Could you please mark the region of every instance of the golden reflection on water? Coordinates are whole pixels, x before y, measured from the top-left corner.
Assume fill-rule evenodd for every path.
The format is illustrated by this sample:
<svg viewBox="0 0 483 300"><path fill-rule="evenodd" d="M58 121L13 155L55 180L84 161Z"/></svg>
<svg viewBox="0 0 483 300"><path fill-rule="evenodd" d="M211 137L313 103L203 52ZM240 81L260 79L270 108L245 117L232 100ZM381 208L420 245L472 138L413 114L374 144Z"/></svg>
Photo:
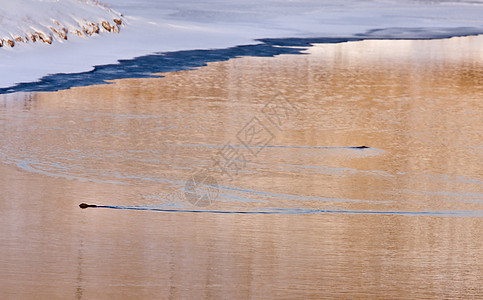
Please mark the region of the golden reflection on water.
<svg viewBox="0 0 483 300"><path fill-rule="evenodd" d="M317 45L308 49L305 55L284 55L272 58L247 57L212 63L197 70L163 74L164 78L118 80L114 84L79 88L53 93L14 94L0 97L0 186L1 190L0 287L5 294L28 298L75 297L79 299L132 297L177 299L182 298L310 298L331 297L348 298L476 298L482 295L482 177L483 36L426 41L371 41ZM219 196L207 210L234 212L290 212L326 210L333 213L256 215L196 213L168 213L149 211L97 209L79 210L79 202L118 206L146 205L157 208L194 209L183 197L184 184L196 170L202 170L221 158L224 145L231 145L240 159L229 165L228 173L212 173L220 187ZM245 148L237 137L255 116L273 136L267 147ZM263 113L274 98L287 100L293 108L276 128ZM364 144L368 149L350 149Z"/></svg>

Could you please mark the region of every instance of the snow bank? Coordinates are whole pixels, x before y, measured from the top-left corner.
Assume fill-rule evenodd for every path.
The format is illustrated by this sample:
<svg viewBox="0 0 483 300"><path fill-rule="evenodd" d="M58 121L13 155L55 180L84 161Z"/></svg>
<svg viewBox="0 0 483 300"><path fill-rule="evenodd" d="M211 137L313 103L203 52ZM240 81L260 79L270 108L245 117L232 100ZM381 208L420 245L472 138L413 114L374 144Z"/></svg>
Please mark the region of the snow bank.
<svg viewBox="0 0 483 300"><path fill-rule="evenodd" d="M41 41L45 43L50 44L56 40L60 42L68 39L69 35L88 36L102 32L119 32L119 26L122 25L122 15L96 1L84 0L65 0L61 1L47 0L2 0L0 8L0 47L14 47L16 43L27 42L36 42Z"/></svg>
<svg viewBox="0 0 483 300"><path fill-rule="evenodd" d="M370 0L209 0L185 0L169 1L147 0L103 0L112 10L90 2L70 0L49 1L3 0L0 6L0 36L6 35L14 38L27 30L48 31L52 27L59 31L62 27L52 25L54 19L65 26L69 26L69 32L83 26L84 22L100 23L104 20L112 21L123 13L122 22L127 24L119 34L109 34L99 26L99 33L87 39L70 33L68 43L57 35L57 42L50 45L42 43L17 43L14 48L6 47L0 48L0 69L10 76L0 76L0 87L8 87L20 82L32 82L47 74L91 71L93 66L116 63L120 59L127 59L157 52L162 52L199 49L225 48L237 45L257 43L256 39L269 38L297 37L301 38L314 37L415 38L436 38L483 33L483 1L470 0L464 1ZM23 13L4 13L15 10L23 10ZM25 8L20 9L17 3L21 3ZM32 15L24 11L35 11ZM9 24L7 29L2 24Z"/></svg>

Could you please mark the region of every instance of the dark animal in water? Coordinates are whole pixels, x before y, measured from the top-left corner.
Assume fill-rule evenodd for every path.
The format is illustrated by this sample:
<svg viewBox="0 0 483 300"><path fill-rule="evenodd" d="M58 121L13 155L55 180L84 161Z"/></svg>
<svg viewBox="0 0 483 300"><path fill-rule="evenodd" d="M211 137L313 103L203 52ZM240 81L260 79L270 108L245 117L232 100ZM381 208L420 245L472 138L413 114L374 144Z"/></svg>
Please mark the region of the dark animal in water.
<svg viewBox="0 0 483 300"><path fill-rule="evenodd" d="M90 207L97 207L97 205L91 205L84 203L82 203L78 206L83 209Z"/></svg>

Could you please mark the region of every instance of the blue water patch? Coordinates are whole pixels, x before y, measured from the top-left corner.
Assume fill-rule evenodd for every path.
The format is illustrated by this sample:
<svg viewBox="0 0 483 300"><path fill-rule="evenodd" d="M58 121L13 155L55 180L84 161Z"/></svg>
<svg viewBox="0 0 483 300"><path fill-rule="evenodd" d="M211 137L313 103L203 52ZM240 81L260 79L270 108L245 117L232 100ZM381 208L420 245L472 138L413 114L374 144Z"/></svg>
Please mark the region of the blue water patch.
<svg viewBox="0 0 483 300"><path fill-rule="evenodd" d="M207 63L217 61L225 61L237 57L249 56L262 57L271 57L283 54L302 54L303 48L281 47L273 43L267 43L263 42L259 44L238 46L224 49L200 50L195 50L161 53L157 53L126 60L120 60L115 64L96 66L92 71L76 73L63 73L48 75L35 82L24 83L20 83L14 86L0 89L0 94L4 94L18 92L49 92L84 86L103 84L110 84L106 81L130 78L151 78L162 77L153 73L159 73L189 70L199 67L205 66Z"/></svg>
<svg viewBox="0 0 483 300"><path fill-rule="evenodd" d="M121 60L114 64L101 65L97 66L91 71L75 73L60 73L45 76L34 82L19 83L11 87L0 88L0 94L5 94L19 92L49 92L84 86L103 84L111 84L107 81L129 78L158 78L162 76L152 74L188 70L204 66L209 62L224 61L234 58L247 56L256 57L271 57L284 54L305 54L304 50L316 43L340 43L366 40L370 39L374 40L427 39L438 39L481 34L481 28L461 27L457 28L440 28L431 34L422 28L386 28L376 29L350 37L330 38L326 37L298 38L277 38L257 39L258 44L236 46L224 49L190 50L152 54L131 59Z"/></svg>

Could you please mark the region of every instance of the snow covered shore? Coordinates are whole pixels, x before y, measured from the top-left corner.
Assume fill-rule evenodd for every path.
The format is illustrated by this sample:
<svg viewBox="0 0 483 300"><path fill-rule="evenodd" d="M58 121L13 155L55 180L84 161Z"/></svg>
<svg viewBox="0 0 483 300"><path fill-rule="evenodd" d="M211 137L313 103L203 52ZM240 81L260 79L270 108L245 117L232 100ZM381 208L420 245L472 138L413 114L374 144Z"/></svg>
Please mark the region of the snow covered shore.
<svg viewBox="0 0 483 300"><path fill-rule="evenodd" d="M318 0L185 0L169 1L147 0L102 0L108 8L93 1L79 0L3 0L0 5L0 38L8 37L15 43L15 47L5 46L0 48L0 67L6 76L0 76L0 87L8 87L20 82L32 82L47 74L90 71L94 66L116 63L119 59L127 59L153 53L186 50L224 48L240 45L258 43L255 39L293 37L305 38L314 37L416 38L434 38L478 34L483 34L483 0L448 1L402 0L342 0L338 1ZM42 32L47 38L37 37L47 43L21 43L16 41L18 37L32 39L27 33L31 33L37 41L36 32ZM119 34L111 34L102 24L103 20L108 22L112 32L117 32L118 25L115 18L125 24ZM88 32L96 32L100 33L87 38ZM62 36L67 30L68 42ZM50 35L52 39L52 45L48 44ZM79 36L77 30L86 33Z"/></svg>
<svg viewBox="0 0 483 300"><path fill-rule="evenodd" d="M56 40L60 42L68 39L69 35L88 36L102 32L114 32L118 33L123 22L120 14L96 1L86 0L81 1L77 0L49 1L33 0L3 0L0 7L0 47L14 47L16 43L36 42L40 41L51 45Z"/></svg>

